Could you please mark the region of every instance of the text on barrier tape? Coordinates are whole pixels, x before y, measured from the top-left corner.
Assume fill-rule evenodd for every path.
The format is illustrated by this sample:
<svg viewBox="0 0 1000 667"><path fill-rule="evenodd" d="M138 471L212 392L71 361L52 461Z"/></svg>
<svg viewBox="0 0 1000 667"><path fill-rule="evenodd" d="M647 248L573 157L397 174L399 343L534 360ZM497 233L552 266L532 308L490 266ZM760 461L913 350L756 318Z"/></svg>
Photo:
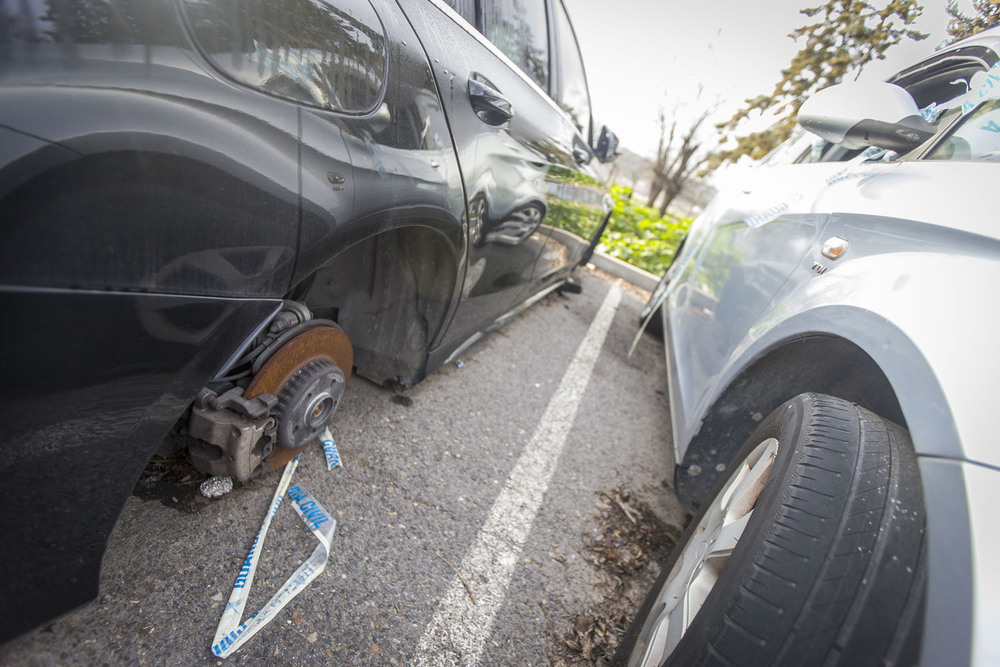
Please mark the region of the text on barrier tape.
<svg viewBox="0 0 1000 667"><path fill-rule="evenodd" d="M327 469L331 470L337 467L342 467L341 459L336 444L328 426L320 436L321 442L327 461Z"/></svg>
<svg viewBox="0 0 1000 667"><path fill-rule="evenodd" d="M336 521L311 494L300 486L289 486L299 462L301 454L286 465L268 511L238 575L228 602L224 610L212 643L212 654L224 659L234 652L275 617L284 607L323 571L328 560ZM281 587L259 611L243 621L243 614L268 529L287 491L296 512L320 543L310 556L284 583ZM325 440L333 441L328 428L323 435L324 451L328 451ZM337 465L341 465L337 455Z"/></svg>

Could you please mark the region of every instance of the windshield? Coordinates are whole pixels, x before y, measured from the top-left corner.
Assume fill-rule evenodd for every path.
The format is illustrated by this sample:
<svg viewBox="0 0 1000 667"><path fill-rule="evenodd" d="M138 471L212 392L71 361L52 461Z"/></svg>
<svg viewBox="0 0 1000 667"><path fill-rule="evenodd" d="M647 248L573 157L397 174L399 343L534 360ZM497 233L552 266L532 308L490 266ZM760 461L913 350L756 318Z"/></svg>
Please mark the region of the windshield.
<svg viewBox="0 0 1000 667"><path fill-rule="evenodd" d="M943 139L935 145L927 155L927 159L941 160L1000 161L1000 100L994 99L982 104L969 113L962 116Z"/></svg>

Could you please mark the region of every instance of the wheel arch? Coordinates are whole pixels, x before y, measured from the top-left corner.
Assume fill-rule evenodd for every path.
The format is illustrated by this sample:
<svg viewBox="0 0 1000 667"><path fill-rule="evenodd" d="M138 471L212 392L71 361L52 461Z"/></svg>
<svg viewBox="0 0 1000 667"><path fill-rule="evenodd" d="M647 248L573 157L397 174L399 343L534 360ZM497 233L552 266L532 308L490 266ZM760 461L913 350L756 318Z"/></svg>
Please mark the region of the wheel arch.
<svg viewBox="0 0 1000 667"><path fill-rule="evenodd" d="M958 458L964 454L944 392L927 359L905 331L878 314L858 307L823 307L792 317L764 332L727 367L708 403L696 433L691 437L674 475L678 494L690 508L711 489L721 470L762 418L786 400L805 392L823 393L856 403L909 430L917 454Z"/></svg>
<svg viewBox="0 0 1000 667"><path fill-rule="evenodd" d="M435 225L423 224L418 218L409 223L379 231L377 226L370 227L375 232L353 243L316 268L292 289L289 298L305 303L316 316L337 322L349 337L354 348L356 373L378 383L397 382L411 386L431 370L427 365L428 352L437 344L457 304L457 294L462 278L462 248L456 247L451 238Z"/></svg>

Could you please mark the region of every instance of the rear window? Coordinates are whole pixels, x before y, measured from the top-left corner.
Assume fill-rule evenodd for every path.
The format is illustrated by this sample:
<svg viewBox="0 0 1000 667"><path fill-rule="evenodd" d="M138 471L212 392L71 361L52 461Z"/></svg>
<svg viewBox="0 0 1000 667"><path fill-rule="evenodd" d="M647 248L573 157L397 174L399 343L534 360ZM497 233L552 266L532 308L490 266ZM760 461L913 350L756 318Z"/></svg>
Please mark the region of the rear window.
<svg viewBox="0 0 1000 667"><path fill-rule="evenodd" d="M276 96L334 111L360 113L371 111L380 101L385 83L386 61L386 39L380 20L368 0L337 0L335 5L319 0L182 0L195 39L213 65L234 80Z"/></svg>

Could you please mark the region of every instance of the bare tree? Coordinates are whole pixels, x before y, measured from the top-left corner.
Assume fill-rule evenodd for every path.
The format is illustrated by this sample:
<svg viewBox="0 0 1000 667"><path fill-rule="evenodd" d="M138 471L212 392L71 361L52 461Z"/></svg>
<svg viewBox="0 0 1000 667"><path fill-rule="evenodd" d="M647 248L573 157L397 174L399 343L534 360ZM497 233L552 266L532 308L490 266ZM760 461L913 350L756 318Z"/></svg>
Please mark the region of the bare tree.
<svg viewBox="0 0 1000 667"><path fill-rule="evenodd" d="M661 108L659 116L661 134L654 168L650 195L646 206L654 207L658 199L661 199L659 208L661 217L666 215L667 208L680 193L687 181L693 176L700 165L707 159L707 155L698 155L702 144L697 135L699 129L712 111L705 111L685 130L679 130L676 116L671 122L668 131L666 114Z"/></svg>

